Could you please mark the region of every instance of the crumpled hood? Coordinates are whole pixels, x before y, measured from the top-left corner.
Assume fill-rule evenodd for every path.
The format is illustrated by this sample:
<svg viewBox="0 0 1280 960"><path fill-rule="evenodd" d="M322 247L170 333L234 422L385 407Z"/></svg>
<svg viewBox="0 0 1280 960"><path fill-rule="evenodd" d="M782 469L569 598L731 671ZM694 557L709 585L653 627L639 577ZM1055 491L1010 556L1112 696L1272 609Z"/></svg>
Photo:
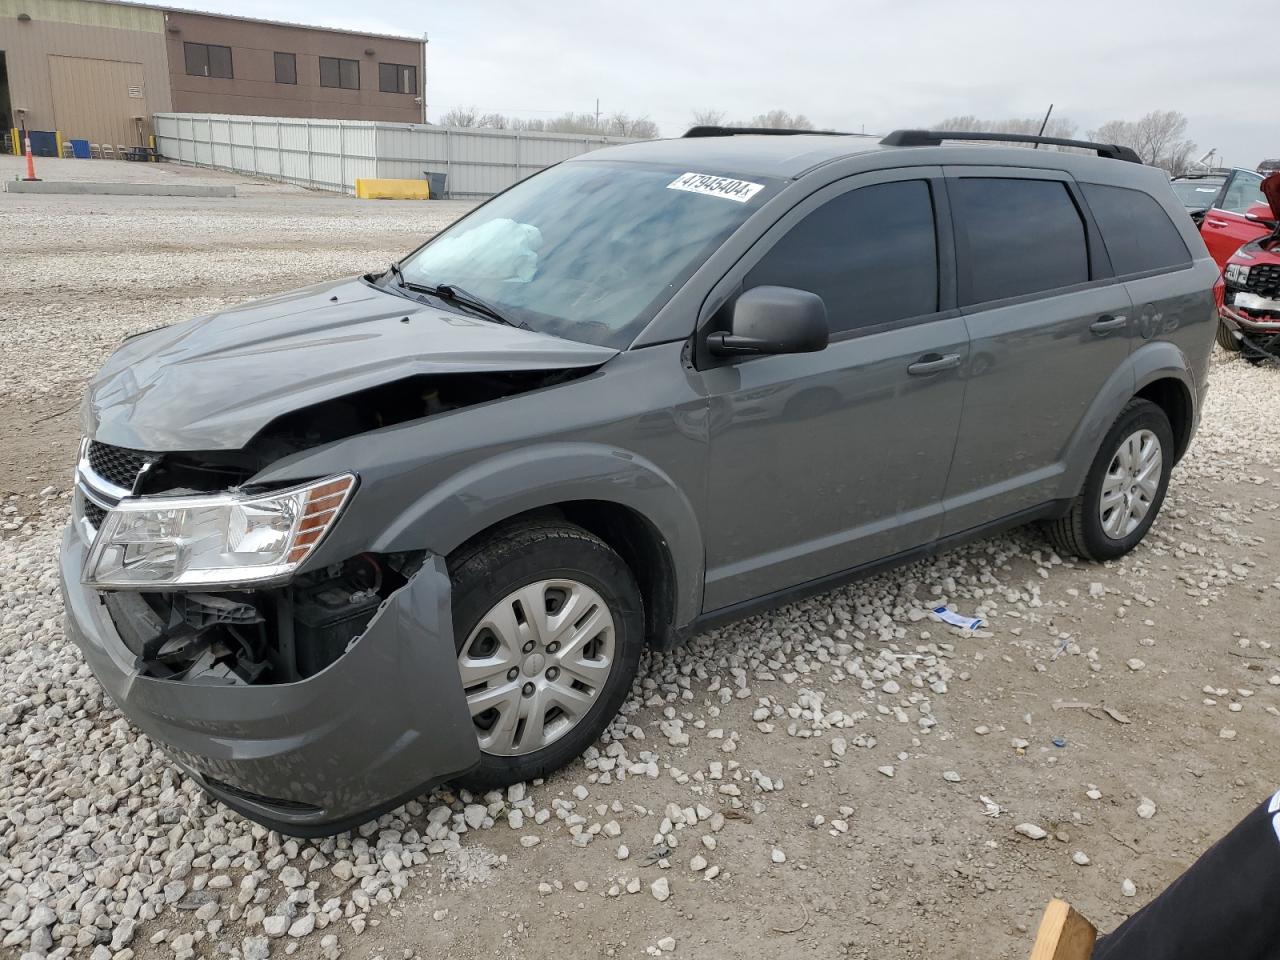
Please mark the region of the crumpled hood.
<svg viewBox="0 0 1280 960"><path fill-rule="evenodd" d="M422 305L351 279L304 288L146 333L125 342L88 384L86 427L99 442L155 452L239 449L272 420L292 410L411 376L427 374L577 369L598 366L617 354L615 349L575 342Z"/></svg>
<svg viewBox="0 0 1280 960"><path fill-rule="evenodd" d="M1260 187L1270 206L1274 217L1280 222L1280 171L1270 175L1264 179Z"/></svg>

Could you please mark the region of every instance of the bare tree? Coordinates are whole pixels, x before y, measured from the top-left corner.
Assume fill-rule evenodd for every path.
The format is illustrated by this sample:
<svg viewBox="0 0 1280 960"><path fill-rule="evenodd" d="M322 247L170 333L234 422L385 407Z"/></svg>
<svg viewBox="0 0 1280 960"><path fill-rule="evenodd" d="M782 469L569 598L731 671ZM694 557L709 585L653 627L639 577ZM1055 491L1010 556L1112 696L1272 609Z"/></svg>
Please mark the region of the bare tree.
<svg viewBox="0 0 1280 960"><path fill-rule="evenodd" d="M775 109L762 114L758 114L746 121L736 122L732 125L736 126L778 129L813 130L814 126L812 122L802 114L791 115L787 110Z"/></svg>
<svg viewBox="0 0 1280 960"><path fill-rule="evenodd" d="M477 126L480 120L479 111L474 106L467 108L454 108L445 113L439 120L440 125L452 127L472 127Z"/></svg>
<svg viewBox="0 0 1280 960"><path fill-rule="evenodd" d="M626 112L619 112L610 116L603 126L600 132L607 135L637 139L651 139L657 137L658 129L655 123L647 117L631 118Z"/></svg>
<svg viewBox="0 0 1280 960"><path fill-rule="evenodd" d="M528 119L497 113L481 114L476 107L451 109L437 121L443 126L464 127L476 127L536 132L552 132L585 135L609 135L638 139L656 138L659 134L657 125L646 116L633 118L624 112L616 113L605 121L598 122L594 113L566 113L552 119Z"/></svg>
<svg viewBox="0 0 1280 960"><path fill-rule="evenodd" d="M714 109L693 110L691 126L723 126L726 114L722 111Z"/></svg>
<svg viewBox="0 0 1280 960"><path fill-rule="evenodd" d="M1162 167L1172 175L1184 174L1191 167L1191 159L1196 147L1195 142L1185 137L1188 124L1187 118L1178 111L1153 111L1136 121L1112 120L1089 132L1090 138L1097 141L1131 147L1146 164Z"/></svg>
<svg viewBox="0 0 1280 960"><path fill-rule="evenodd" d="M999 120L983 120L971 115L964 115L947 118L933 125L931 129L956 132L960 131L1027 134L1034 135L1039 133L1044 117L1014 118ZM1045 136L1070 139L1075 135L1077 128L1076 124L1067 118L1051 118L1043 131Z"/></svg>

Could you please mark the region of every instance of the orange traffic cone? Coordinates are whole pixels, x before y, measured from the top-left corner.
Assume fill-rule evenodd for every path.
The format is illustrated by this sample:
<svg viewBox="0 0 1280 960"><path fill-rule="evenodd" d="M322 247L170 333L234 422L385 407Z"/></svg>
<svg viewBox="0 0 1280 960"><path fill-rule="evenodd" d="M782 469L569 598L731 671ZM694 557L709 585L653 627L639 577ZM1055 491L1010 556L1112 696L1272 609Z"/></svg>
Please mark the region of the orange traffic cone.
<svg viewBox="0 0 1280 960"><path fill-rule="evenodd" d="M27 181L37 181L40 179L36 176L31 143L29 135L24 135L27 170L27 175L24 179Z"/></svg>

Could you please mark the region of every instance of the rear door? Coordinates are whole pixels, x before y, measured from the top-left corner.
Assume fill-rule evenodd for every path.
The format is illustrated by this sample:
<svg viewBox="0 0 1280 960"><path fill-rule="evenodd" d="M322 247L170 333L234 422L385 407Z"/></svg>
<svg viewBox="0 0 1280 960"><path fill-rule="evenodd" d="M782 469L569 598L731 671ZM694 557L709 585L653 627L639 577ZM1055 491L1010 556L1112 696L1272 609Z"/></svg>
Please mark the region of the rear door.
<svg viewBox="0 0 1280 960"><path fill-rule="evenodd" d="M1238 170L1233 173L1221 198L1207 213L1200 230L1211 255L1221 270L1232 255L1244 244L1268 233L1267 229L1247 219L1245 215L1249 208L1259 204L1266 205L1267 201L1260 189L1263 177L1249 171Z"/></svg>
<svg viewBox="0 0 1280 960"><path fill-rule="evenodd" d="M1131 302L1122 284L1115 283L1098 232L1070 175L1040 169L959 167L946 169L956 246L958 295L971 341L964 406L957 447L946 492L945 534L956 534L1033 509L1055 498L1067 443L1102 386L1129 354Z"/></svg>
<svg viewBox="0 0 1280 960"><path fill-rule="evenodd" d="M958 428L963 391L960 373L969 349L963 320L953 308L953 268L938 167L861 175L826 187L800 203L769 230L713 293L710 303L758 285L779 285L808 290L824 297L832 336L825 351L704 364L701 374L710 402L705 609L714 610L858 567L935 540L941 525L941 501ZM711 325L724 330L727 307L714 315Z"/></svg>

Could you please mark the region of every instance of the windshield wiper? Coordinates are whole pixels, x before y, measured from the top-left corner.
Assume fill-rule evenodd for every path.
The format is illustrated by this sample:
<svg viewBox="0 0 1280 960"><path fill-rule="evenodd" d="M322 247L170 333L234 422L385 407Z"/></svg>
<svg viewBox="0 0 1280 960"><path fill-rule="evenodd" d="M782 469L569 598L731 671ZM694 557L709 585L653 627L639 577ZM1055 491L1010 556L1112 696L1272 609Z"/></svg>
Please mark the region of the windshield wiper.
<svg viewBox="0 0 1280 960"><path fill-rule="evenodd" d="M402 270L397 262L391 262L388 272L393 276L399 285L403 288L407 286Z"/></svg>
<svg viewBox="0 0 1280 960"><path fill-rule="evenodd" d="M454 284L420 285L402 281L402 286L409 290L426 293L467 308L496 322L517 328L528 329L527 325L515 322L503 315L500 310L477 296Z"/></svg>

